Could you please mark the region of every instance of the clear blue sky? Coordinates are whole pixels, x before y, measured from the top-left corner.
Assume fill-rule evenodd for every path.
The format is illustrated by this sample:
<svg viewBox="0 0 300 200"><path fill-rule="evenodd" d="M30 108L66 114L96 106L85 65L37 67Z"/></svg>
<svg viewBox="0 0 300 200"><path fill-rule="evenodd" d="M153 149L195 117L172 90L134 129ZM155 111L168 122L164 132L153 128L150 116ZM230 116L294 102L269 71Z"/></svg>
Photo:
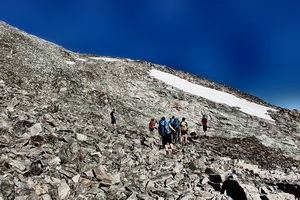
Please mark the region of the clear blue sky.
<svg viewBox="0 0 300 200"><path fill-rule="evenodd" d="M75 52L140 59L182 70L192 73L219 83L225 84L256 96L272 104L283 107L300 110L300 0L208 0L66 0L0 0L1 9L0 19L24 31L55 43Z"/></svg>

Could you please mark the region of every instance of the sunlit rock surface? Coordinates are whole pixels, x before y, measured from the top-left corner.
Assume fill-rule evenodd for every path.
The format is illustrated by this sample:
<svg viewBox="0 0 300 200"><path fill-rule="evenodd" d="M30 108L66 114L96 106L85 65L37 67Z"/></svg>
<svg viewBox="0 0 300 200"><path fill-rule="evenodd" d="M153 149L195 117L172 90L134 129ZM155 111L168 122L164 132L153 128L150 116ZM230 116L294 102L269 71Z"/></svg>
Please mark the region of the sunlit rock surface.
<svg viewBox="0 0 300 200"><path fill-rule="evenodd" d="M88 54L73 53L59 46L23 32L0 21L0 175L0 199L181 199L300 199L300 175L299 171L300 159L299 141L300 133L300 111L278 108L248 94L194 75L149 62L122 58L113 58ZM193 95L164 82L148 74L153 69L169 73L193 83L228 93L260 105L272 108L269 114L272 120L267 120L242 112L240 108L214 102L202 96ZM168 155L159 147L161 143L158 133L150 135L148 129L148 123L151 118L158 120L164 116L168 118L174 115L179 118L185 117L190 125L190 130L199 133L201 137L190 137L187 145L175 144L176 152ZM208 115L209 123L209 138L204 138L200 124L201 117L204 113ZM118 128L111 128L109 114L112 109L116 109Z"/></svg>

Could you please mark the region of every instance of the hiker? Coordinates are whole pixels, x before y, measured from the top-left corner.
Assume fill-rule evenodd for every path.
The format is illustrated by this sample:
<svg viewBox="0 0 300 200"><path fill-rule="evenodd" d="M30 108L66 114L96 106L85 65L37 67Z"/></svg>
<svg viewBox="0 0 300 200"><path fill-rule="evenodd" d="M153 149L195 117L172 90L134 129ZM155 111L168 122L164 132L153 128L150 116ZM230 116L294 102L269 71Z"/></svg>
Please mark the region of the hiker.
<svg viewBox="0 0 300 200"><path fill-rule="evenodd" d="M180 142L185 144L187 143L188 133L188 128L189 130L188 124L185 120L185 118L182 118L182 121L180 123L180 129L181 133Z"/></svg>
<svg viewBox="0 0 300 200"><path fill-rule="evenodd" d="M149 128L150 134L154 135L152 134L154 134L154 130L158 128L156 128L155 120L154 119L151 119L150 123L149 121Z"/></svg>
<svg viewBox="0 0 300 200"><path fill-rule="evenodd" d="M175 128L174 126L175 130L175 141L173 142L180 142L180 122L178 118L175 118L174 123L175 121Z"/></svg>
<svg viewBox="0 0 300 200"><path fill-rule="evenodd" d="M171 141L174 142L176 130L175 129L175 118L173 115L168 121L168 125L171 132L170 135L171 133Z"/></svg>
<svg viewBox="0 0 300 200"><path fill-rule="evenodd" d="M115 109L114 108L110 114L111 119L111 123L114 128L115 127L117 126L116 123L115 113Z"/></svg>
<svg viewBox="0 0 300 200"><path fill-rule="evenodd" d="M170 126L168 124L165 119L165 117L164 118L163 116L159 122L159 129L162 139L163 146L167 154L169 153L169 145L171 149L173 152L174 150L174 149L171 139L170 128L171 130L174 129Z"/></svg>
<svg viewBox="0 0 300 200"><path fill-rule="evenodd" d="M159 124L158 127L158 132L161 138L162 144L162 148L164 148L164 145L163 136L165 132L165 128L166 124L165 117L162 117L158 124Z"/></svg>
<svg viewBox="0 0 300 200"><path fill-rule="evenodd" d="M208 138L208 134L207 127L208 129L207 124L208 119L207 121L207 116L204 114L201 121L202 122L203 130L206 138L207 136Z"/></svg>
<svg viewBox="0 0 300 200"><path fill-rule="evenodd" d="M174 129L171 129L172 142L175 143L180 141L180 122L177 117L176 119L173 115L172 117L169 121L169 123L172 127Z"/></svg>

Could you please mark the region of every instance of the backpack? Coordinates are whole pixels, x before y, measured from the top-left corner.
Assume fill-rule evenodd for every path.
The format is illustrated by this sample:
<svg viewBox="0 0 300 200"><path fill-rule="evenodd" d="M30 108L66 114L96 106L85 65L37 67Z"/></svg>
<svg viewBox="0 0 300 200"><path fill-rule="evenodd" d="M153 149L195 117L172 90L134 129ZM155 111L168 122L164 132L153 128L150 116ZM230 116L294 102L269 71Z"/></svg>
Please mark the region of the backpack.
<svg viewBox="0 0 300 200"><path fill-rule="evenodd" d="M172 118L170 118L168 122L168 124L170 124L174 129L175 127L175 120Z"/></svg>
<svg viewBox="0 0 300 200"><path fill-rule="evenodd" d="M161 120L160 119L158 128L161 129L164 123L164 122L165 121Z"/></svg>
<svg viewBox="0 0 300 200"><path fill-rule="evenodd" d="M162 133L164 130L166 125L166 121L162 120L161 121L160 119L158 128Z"/></svg>
<svg viewBox="0 0 300 200"><path fill-rule="evenodd" d="M207 118L202 118L202 123L203 125L207 125Z"/></svg>
<svg viewBox="0 0 300 200"><path fill-rule="evenodd" d="M180 121L177 119L174 120L175 124L175 127L173 128L178 129L180 125Z"/></svg>
<svg viewBox="0 0 300 200"><path fill-rule="evenodd" d="M176 123L174 119L171 123L171 126L174 128L176 128Z"/></svg>
<svg viewBox="0 0 300 200"><path fill-rule="evenodd" d="M188 126L187 122L183 121L182 123L181 121L180 128L181 126L181 131L187 131L188 130Z"/></svg>

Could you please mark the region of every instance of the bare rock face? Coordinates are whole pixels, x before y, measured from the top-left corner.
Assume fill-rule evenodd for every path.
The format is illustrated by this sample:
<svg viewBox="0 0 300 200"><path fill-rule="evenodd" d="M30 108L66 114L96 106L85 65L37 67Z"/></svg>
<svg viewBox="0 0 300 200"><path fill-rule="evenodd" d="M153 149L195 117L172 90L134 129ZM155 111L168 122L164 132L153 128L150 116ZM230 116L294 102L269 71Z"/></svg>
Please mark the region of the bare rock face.
<svg viewBox="0 0 300 200"><path fill-rule="evenodd" d="M90 54L73 53L59 46L23 32L0 21L0 175L0 199L173 199L299 199L300 159L299 141L300 133L299 111L278 108L248 94L194 75L144 61L98 56ZM239 108L227 106L187 93L153 78L148 73L152 68L170 73L194 83L230 93L258 104L270 106L276 110L269 113L274 121L269 121L241 112ZM185 117L194 131L201 136L191 134L187 145L175 144L176 152L167 155L160 147L161 141L157 132L152 136L148 130L148 123L151 118L158 120L163 116L168 117ZM202 128L199 124L201 113L207 113L209 120L209 138L202 137ZM118 127L111 128L109 114L115 108Z"/></svg>

